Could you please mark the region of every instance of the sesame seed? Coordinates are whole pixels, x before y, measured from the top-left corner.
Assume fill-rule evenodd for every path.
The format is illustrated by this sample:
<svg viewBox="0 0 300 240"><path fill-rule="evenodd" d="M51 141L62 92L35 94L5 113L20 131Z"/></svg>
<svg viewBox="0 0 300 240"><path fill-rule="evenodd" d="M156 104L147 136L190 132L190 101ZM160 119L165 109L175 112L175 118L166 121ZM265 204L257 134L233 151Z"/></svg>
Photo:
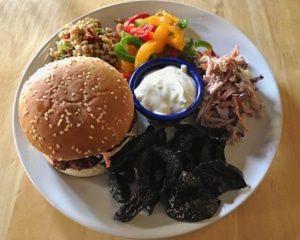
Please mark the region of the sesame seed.
<svg viewBox="0 0 300 240"><path fill-rule="evenodd" d="M93 129L94 129L94 125L89 126Z"/></svg>
<svg viewBox="0 0 300 240"><path fill-rule="evenodd" d="M27 107L25 107L23 111L23 115L25 116L25 115L29 114L29 111Z"/></svg>
<svg viewBox="0 0 300 240"><path fill-rule="evenodd" d="M90 139L93 139L93 136L89 136Z"/></svg>
<svg viewBox="0 0 300 240"><path fill-rule="evenodd" d="M59 119L58 124L57 122L57 126L60 126L63 121L63 119Z"/></svg>

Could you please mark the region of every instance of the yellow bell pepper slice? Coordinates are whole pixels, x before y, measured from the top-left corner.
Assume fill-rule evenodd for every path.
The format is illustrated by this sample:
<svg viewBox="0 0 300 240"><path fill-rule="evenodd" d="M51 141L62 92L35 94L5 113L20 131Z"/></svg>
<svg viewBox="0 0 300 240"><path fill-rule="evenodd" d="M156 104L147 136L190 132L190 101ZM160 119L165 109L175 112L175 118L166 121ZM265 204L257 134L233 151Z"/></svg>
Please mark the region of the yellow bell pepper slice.
<svg viewBox="0 0 300 240"><path fill-rule="evenodd" d="M164 49L167 44L179 50L183 49L185 44L183 30L176 24L180 21L177 17L163 11L161 11L154 15L150 16L144 19L145 22L153 24L157 27L153 35L153 39L146 42L140 47L136 55L135 61L134 65L135 69L148 60L151 55L155 53L160 54Z"/></svg>
<svg viewBox="0 0 300 240"><path fill-rule="evenodd" d="M132 63L127 62L124 60L120 59L120 64L119 71L122 73L131 74L134 70L134 64Z"/></svg>
<svg viewBox="0 0 300 240"><path fill-rule="evenodd" d="M164 26L158 26L156 30L153 35L153 39L146 42L140 47L136 55L135 62L135 68L139 67L139 66L147 61L152 54L157 53L161 53L167 43L168 36L169 32Z"/></svg>
<svg viewBox="0 0 300 240"><path fill-rule="evenodd" d="M183 31L182 30L177 24L179 20L178 18L170 14L164 12L162 13L158 13L157 15L148 17L144 20L148 23L151 23L157 26L163 26L170 31L167 37L168 38L167 43L171 46L179 50L183 49L185 44Z"/></svg>
<svg viewBox="0 0 300 240"><path fill-rule="evenodd" d="M179 18L171 14L164 11L159 11L155 16L159 17L161 20L169 24L173 25L178 23L179 22Z"/></svg>

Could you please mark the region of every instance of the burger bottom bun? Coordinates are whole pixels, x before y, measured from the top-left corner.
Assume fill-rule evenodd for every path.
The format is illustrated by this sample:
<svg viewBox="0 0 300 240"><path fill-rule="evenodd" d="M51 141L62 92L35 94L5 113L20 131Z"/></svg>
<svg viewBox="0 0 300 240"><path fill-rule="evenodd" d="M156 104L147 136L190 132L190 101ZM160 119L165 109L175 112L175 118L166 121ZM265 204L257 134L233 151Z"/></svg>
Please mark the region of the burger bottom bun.
<svg viewBox="0 0 300 240"><path fill-rule="evenodd" d="M53 166L53 163L51 159L47 155L43 154L46 159L50 165L54 167L55 169L65 174L76 177L91 177L100 175L105 173L109 171L103 166L103 165L99 163L93 167L91 168L78 170L78 169L67 168L66 170L61 170ZM113 148L111 152L108 152L108 153L110 157L112 156L123 148L125 144L131 140L131 136L135 136L137 132L137 125L136 122L133 126L132 130L129 133L129 135L131 135L124 140L120 146Z"/></svg>
<svg viewBox="0 0 300 240"><path fill-rule="evenodd" d="M66 170L62 170L55 168L57 170L65 174L76 177L90 177L100 175L107 172L107 169L103 166L100 164L98 164L91 168L78 170L77 169L67 168ZM49 157L44 155L47 161L53 166L53 164L50 158Z"/></svg>

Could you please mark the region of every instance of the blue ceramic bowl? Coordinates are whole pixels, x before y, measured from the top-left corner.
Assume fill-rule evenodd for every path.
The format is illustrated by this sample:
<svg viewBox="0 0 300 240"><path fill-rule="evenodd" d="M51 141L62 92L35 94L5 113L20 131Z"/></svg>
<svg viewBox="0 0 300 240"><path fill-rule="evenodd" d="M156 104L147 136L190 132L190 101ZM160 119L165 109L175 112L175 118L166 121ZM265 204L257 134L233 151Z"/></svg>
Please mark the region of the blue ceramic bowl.
<svg viewBox="0 0 300 240"><path fill-rule="evenodd" d="M130 78L129 85L132 91L134 98L134 102L136 110L140 112L143 115L150 120L158 122L176 122L181 120L191 114L198 106L202 98L203 92L203 82L202 78L196 68L195 68L190 64L180 59L174 58L164 57L166 58L160 58L153 60L149 61L138 67ZM194 101L191 106L184 110L180 112L172 114L167 115L154 113L146 108L138 101L134 92L135 88L140 84L146 74L157 69L160 69L172 65L180 68L182 64L187 66L187 72L193 79L195 83L196 91L196 95Z"/></svg>

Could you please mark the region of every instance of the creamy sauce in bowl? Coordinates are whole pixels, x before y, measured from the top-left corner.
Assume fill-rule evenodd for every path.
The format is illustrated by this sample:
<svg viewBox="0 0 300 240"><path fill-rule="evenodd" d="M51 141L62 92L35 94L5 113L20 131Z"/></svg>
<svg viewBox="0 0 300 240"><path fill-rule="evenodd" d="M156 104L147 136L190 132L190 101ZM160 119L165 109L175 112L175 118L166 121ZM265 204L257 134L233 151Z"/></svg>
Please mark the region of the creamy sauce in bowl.
<svg viewBox="0 0 300 240"><path fill-rule="evenodd" d="M183 111L192 105L195 99L196 95L196 88L195 83L191 76L187 72L187 66L182 64L180 68L175 66L170 65L165 67L161 69L155 70L145 75L138 87L134 90L137 100L146 108L154 113L158 114L167 115L178 113Z"/></svg>

